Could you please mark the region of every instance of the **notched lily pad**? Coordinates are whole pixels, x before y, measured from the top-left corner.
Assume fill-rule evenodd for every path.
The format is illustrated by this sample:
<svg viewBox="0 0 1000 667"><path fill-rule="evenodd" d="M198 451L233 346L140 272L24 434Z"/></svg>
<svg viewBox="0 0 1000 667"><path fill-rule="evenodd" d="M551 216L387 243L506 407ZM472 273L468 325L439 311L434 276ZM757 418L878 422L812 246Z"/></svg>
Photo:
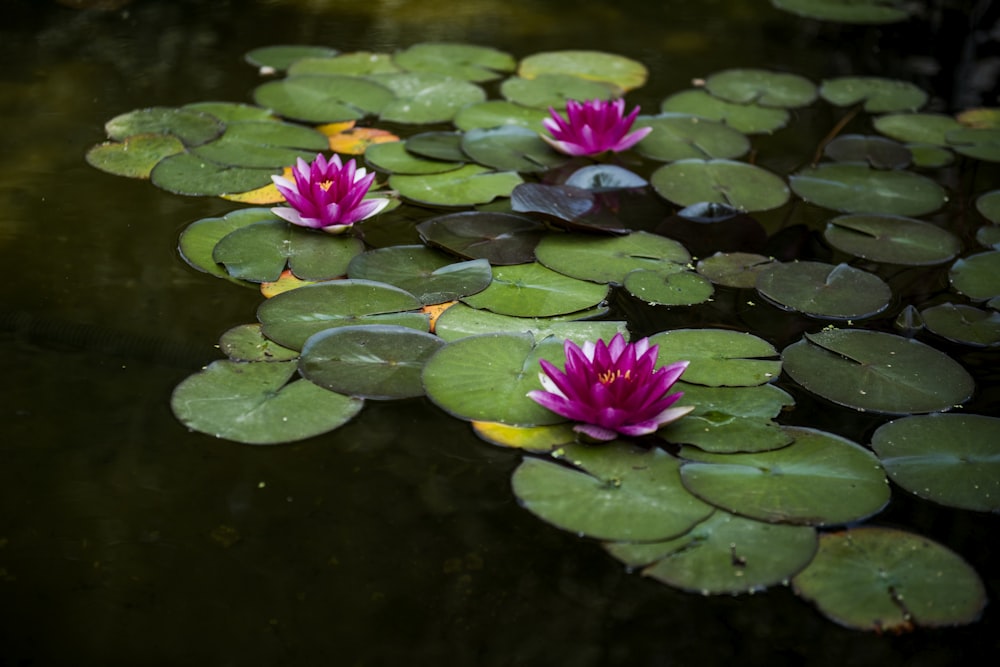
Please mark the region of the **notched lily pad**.
<svg viewBox="0 0 1000 667"><path fill-rule="evenodd" d="M640 116L635 123L635 128L652 127L653 131L637 145L637 150L643 155L652 159L666 161L674 161L684 159L727 159L740 157L750 149L749 139L742 133L722 123L687 114L666 113L658 116Z"/></svg>
<svg viewBox="0 0 1000 667"><path fill-rule="evenodd" d="M605 83L586 79L570 74L543 73L534 78L511 77L504 81L499 91L507 101L530 108L543 109L553 108L562 109L566 107L569 100L613 99L619 96L620 90Z"/></svg>
<svg viewBox="0 0 1000 667"><path fill-rule="evenodd" d="M391 89L376 82L358 77L333 75L301 75L261 84L254 92L255 103L287 118L314 123L326 123L359 119L379 112L396 98Z"/></svg>
<svg viewBox="0 0 1000 667"><path fill-rule="evenodd" d="M485 258L456 263L447 255L421 245L403 245L377 249L358 255L351 260L347 271L350 278L382 282L396 286L413 294L424 304L442 303L477 293L489 286L492 276L489 262Z"/></svg>
<svg viewBox="0 0 1000 667"><path fill-rule="evenodd" d="M704 160L690 159L677 161L659 168L650 176L650 182L656 192L673 203L684 206L705 202L721 203L743 211L763 211L776 208L784 204L789 198L789 189L780 177L758 166L730 160Z"/></svg>
<svg viewBox="0 0 1000 667"><path fill-rule="evenodd" d="M523 78L534 79L544 74L565 74L613 85L625 91L640 87L645 83L648 73L646 67L640 62L618 55L599 51L579 50L566 50L536 53L521 60L517 72Z"/></svg>
<svg viewBox="0 0 1000 667"><path fill-rule="evenodd" d="M551 146L541 139L537 132L518 126L502 126L493 128L469 130L462 138L461 149L469 158L478 163L502 171L533 172L543 172L563 164L568 160L566 156L555 151Z"/></svg>
<svg viewBox="0 0 1000 667"><path fill-rule="evenodd" d="M493 48L469 44L424 42L416 44L394 54L393 61L403 69L414 72L432 72L473 82L484 82L499 78L503 73L513 71L516 65L514 58L509 54Z"/></svg>
<svg viewBox="0 0 1000 667"><path fill-rule="evenodd" d="M535 251L539 262L551 269L568 276L597 283L623 283L627 274L637 269L660 270L670 273L680 272L691 258L686 249L679 243L671 239L646 232L640 231L621 236L600 236L578 233L550 234L541 241Z"/></svg>
<svg viewBox="0 0 1000 667"><path fill-rule="evenodd" d="M949 271L949 279L954 289L974 300L981 301L1000 295L1000 251L989 251L975 254L956 260Z"/></svg>
<svg viewBox="0 0 1000 667"><path fill-rule="evenodd" d="M730 102L711 95L703 89L693 89L676 93L665 99L661 104L661 111L688 114L707 119L721 122L740 132L750 134L769 134L787 125L790 117L789 112L783 108L765 107L755 103L743 104Z"/></svg>
<svg viewBox="0 0 1000 667"><path fill-rule="evenodd" d="M131 136L142 134L165 134L175 136L186 146L195 146L203 144L219 136L225 129L224 124L214 116L200 112L168 107L154 107L133 111L114 117L105 124L105 129L110 139L122 141Z"/></svg>
<svg viewBox="0 0 1000 667"><path fill-rule="evenodd" d="M426 124L450 121L461 107L486 100L486 95L482 88L473 83L432 72L407 72L403 73L372 74L370 78L383 85L394 93L394 98L381 107L379 115L383 121L417 124Z"/></svg>
<svg viewBox="0 0 1000 667"><path fill-rule="evenodd" d="M781 362L769 358L777 356L777 352L770 343L752 334L722 329L675 329L650 336L650 343L660 346L658 367L680 360L687 360L691 362L683 376L685 382L713 387L745 387L765 384L776 380L781 370Z"/></svg>
<svg viewBox="0 0 1000 667"><path fill-rule="evenodd" d="M845 106L864 102L864 110L870 113L884 113L910 111L915 111L924 105L928 98L927 93L912 83L905 81L879 77L861 76L857 77L847 76L824 80L820 88L820 95L830 103L840 106Z"/></svg>
<svg viewBox="0 0 1000 667"><path fill-rule="evenodd" d="M877 276L845 264L834 265L818 262L799 261L788 263L772 263L758 273L755 289L765 298L783 308L800 312L813 317L841 320L859 319L872 316L886 309L893 295L888 285Z"/></svg>
<svg viewBox="0 0 1000 667"><path fill-rule="evenodd" d="M1000 313L993 310L989 311L962 304L954 304L949 302L922 310L920 316L928 330L948 340L962 344L981 347L994 347L1000 345Z"/></svg>
<svg viewBox="0 0 1000 667"><path fill-rule="evenodd" d="M913 10L900 0L771 0L772 4L776 7L804 17L846 23L869 24L881 24L898 22L906 19Z"/></svg>
<svg viewBox="0 0 1000 667"><path fill-rule="evenodd" d="M950 232L934 224L902 216L857 214L838 216L829 222L824 232L824 239L838 249L856 256L873 261L914 266L927 266L943 263L953 258L961 249L961 241Z"/></svg>
<svg viewBox="0 0 1000 667"><path fill-rule="evenodd" d="M416 229L425 243L468 259L486 259L493 265L508 265L528 263L535 260L535 248L545 233L544 226L527 217L506 213L468 211L433 217L420 222Z"/></svg>
<svg viewBox="0 0 1000 667"><path fill-rule="evenodd" d="M389 186L399 191L400 195L419 203L442 206L469 206L491 202L495 198L509 196L515 187L523 181L517 173L512 171L498 172L482 166L469 164L443 173L424 175L395 174L389 177Z"/></svg>
<svg viewBox="0 0 1000 667"><path fill-rule="evenodd" d="M718 253L699 261L696 266L698 273L704 276L716 284L728 287L743 288L754 288L759 272L776 260L771 258L753 253L732 252L728 253Z"/></svg>
<svg viewBox="0 0 1000 667"><path fill-rule="evenodd" d="M824 149L826 156L838 162L864 162L877 169L903 169L910 165L913 160L913 155L908 148L897 142L883 137L854 134L845 134L837 137L828 143Z"/></svg>
<svg viewBox="0 0 1000 667"><path fill-rule="evenodd" d="M106 142L92 147L86 154L86 160L91 166L111 174L133 178L148 179L153 168L164 158L184 152L184 146L181 140L172 135L153 133L127 136L122 142Z"/></svg>
<svg viewBox="0 0 1000 667"><path fill-rule="evenodd" d="M731 69L715 73L706 78L704 86L710 94L728 101L741 104L754 103L766 107L796 108L808 105L816 99L818 93L815 84L800 75L757 69Z"/></svg>
<svg viewBox="0 0 1000 667"><path fill-rule="evenodd" d="M839 163L827 163L805 169L791 176L789 180L792 190L804 200L826 208L846 212L885 214L907 216L916 216L932 212L941 207L946 200L946 193L942 187L928 178L911 172L876 170L866 165Z"/></svg>
<svg viewBox="0 0 1000 667"><path fill-rule="evenodd" d="M608 286L573 278L554 271L538 263L494 267L492 284L482 292L462 299L466 304L476 308L484 308L496 313L521 317L541 317L571 313L592 307L604 301L608 293Z"/></svg>

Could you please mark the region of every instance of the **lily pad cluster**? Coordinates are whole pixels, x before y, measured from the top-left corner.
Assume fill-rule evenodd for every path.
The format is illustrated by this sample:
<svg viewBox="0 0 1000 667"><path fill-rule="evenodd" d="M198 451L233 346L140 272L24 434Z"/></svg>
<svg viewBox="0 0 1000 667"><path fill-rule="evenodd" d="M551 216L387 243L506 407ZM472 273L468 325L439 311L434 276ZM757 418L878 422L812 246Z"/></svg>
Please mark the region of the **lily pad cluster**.
<svg viewBox="0 0 1000 667"><path fill-rule="evenodd" d="M785 583L832 619L853 628L882 631L973 622L986 602L982 582L963 560L945 547L908 532L858 524L878 514L899 489L952 508L1000 512L995 464L1000 418L947 412L972 400L978 388L968 369L942 349L1000 347L1000 191L977 193L975 208L982 221L973 252L933 214L958 197L929 176L939 165L999 159L994 132L967 119L919 113L928 96L910 83L867 77L844 77L816 83L795 74L738 68L710 74L694 88L667 95L657 113L639 116L636 125L653 131L622 155L570 158L541 140L542 120L572 100L619 99L646 82L648 70L636 60L591 50L542 52L522 58L477 45L427 43L392 53L341 53L328 47L268 46L246 55L267 79L253 91L253 104L215 101L132 111L107 122L108 139L86 155L91 165L181 194L224 197L242 204L230 213L193 222L179 236L179 254L193 268L263 294L255 321L222 334L222 358L179 384L171 400L177 418L192 430L247 444L275 445L318 436L348 423L368 401L415 400L469 423L482 440L525 453L511 483L521 505L551 524L602 542L613 557L668 585L705 594L754 592ZM598 445L582 441L566 421L527 397L539 384L540 359L562 367L564 342L610 341L615 335L648 337L659 349L659 365L690 361L678 387L691 413L644 438ZM375 196L392 200L383 212L336 237L290 225L267 208L283 199L270 180L299 160L330 152L355 156L378 174ZM770 159L758 139L792 124L797 110L820 104L857 122L860 132L838 132L794 161ZM836 413L877 415L885 421L866 444L817 428L785 424L799 397ZM823 256L781 253L758 215L805 210L815 213L808 234ZM917 296L893 279L897 271L941 270L939 293ZM771 321L794 317L795 333L776 333ZM889 10L895 3L812 3ZM761 164L804 164L785 174ZM722 307L747 315L726 319Z"/></svg>

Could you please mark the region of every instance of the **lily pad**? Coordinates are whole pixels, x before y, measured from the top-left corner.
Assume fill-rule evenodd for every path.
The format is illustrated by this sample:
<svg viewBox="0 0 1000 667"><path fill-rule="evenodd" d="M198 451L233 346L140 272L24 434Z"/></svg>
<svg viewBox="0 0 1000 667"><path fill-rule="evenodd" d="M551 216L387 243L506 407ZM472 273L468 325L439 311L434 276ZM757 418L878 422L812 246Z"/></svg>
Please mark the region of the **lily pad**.
<svg viewBox="0 0 1000 667"><path fill-rule="evenodd" d="M428 218L416 227L422 240L429 245L441 248L466 259L486 259L493 265L506 265L527 263L535 261L535 248L545 232L544 226L526 217L508 213L483 212L469 211Z"/></svg>
<svg viewBox="0 0 1000 667"><path fill-rule="evenodd" d="M880 511L889 502L890 490L878 460L870 451L843 437L810 428L783 427L794 440L792 444L776 450L750 453L716 454L688 448L681 449L681 457L690 459L681 466L681 477L686 488L705 501L736 514L768 522L821 526L847 523L863 519Z"/></svg>
<svg viewBox="0 0 1000 667"><path fill-rule="evenodd" d="M462 151L477 163L501 171L534 172L546 171L564 163L569 159L564 155L557 152L548 144L542 140L537 132L518 126L502 126L494 128L469 130L464 136L461 145Z"/></svg>
<svg viewBox="0 0 1000 667"><path fill-rule="evenodd" d="M517 63L512 56L497 49L469 44L424 42L412 46L396 53L393 57L396 64L406 70L414 72L432 72L468 81L483 82L499 78L503 73L513 71Z"/></svg>
<svg viewBox="0 0 1000 667"><path fill-rule="evenodd" d="M614 542L605 545L610 554L632 567L646 565L641 574L680 589L703 594L732 594L761 591L768 587L785 581L803 569L814 556L818 543L816 531L813 527L784 525L761 522L717 510L710 517L682 535L671 540L645 543Z"/></svg>
<svg viewBox="0 0 1000 667"><path fill-rule="evenodd" d="M522 505L537 516L565 530L599 539L638 541L660 540L683 534L712 513L712 508L688 493L680 483L677 459L659 450L646 450L620 443L595 447L569 445L553 453L574 467L532 457L526 458L512 475L512 489Z"/></svg>
<svg viewBox="0 0 1000 667"><path fill-rule="evenodd" d="M234 361L246 362L287 361L297 359L300 352L282 346L264 336L260 324L244 324L229 329L220 337L219 348L230 359Z"/></svg>
<svg viewBox="0 0 1000 667"><path fill-rule="evenodd" d="M872 446L892 480L905 489L925 499L952 507L985 512L1000 512L1000 418L969 414L935 414L901 418L883 425L872 435Z"/></svg>
<svg viewBox="0 0 1000 667"><path fill-rule="evenodd" d="M976 238L977 242L986 247L995 250L1000 250L1000 225L987 225L979 228L976 233Z"/></svg>
<svg viewBox="0 0 1000 667"><path fill-rule="evenodd" d="M308 57L297 60L287 70L288 76L315 75L338 75L361 76L379 73L399 72L403 70L395 63L391 54L366 51L349 52L331 57Z"/></svg>
<svg viewBox="0 0 1000 667"><path fill-rule="evenodd" d="M594 192L609 192L617 190L642 188L648 185L648 181L637 174L617 165L601 164L583 166L573 172L565 182L566 186L582 188Z"/></svg>
<svg viewBox="0 0 1000 667"><path fill-rule="evenodd" d="M296 372L296 362L248 363L224 360L214 362L202 371L191 376L176 387L171 398L171 406L178 419L189 428L215 437L249 444L268 445L298 441L330 431L346 423L360 411L364 401L328 391L306 380L289 381Z"/></svg>
<svg viewBox="0 0 1000 667"><path fill-rule="evenodd" d="M223 217L207 218L196 221L187 227L180 235L178 249L181 256L192 268L245 285L246 281L236 279L231 277L228 272L215 261L213 253L218 242L237 229L263 221L276 221L279 219L267 208L246 208L230 212Z"/></svg>
<svg viewBox="0 0 1000 667"><path fill-rule="evenodd" d="M802 340L787 347L782 354L784 369L792 379L809 391L842 405L860 410L892 414L921 413L943 411L959 405L970 398L974 389L973 379L963 367L946 355L919 341L881 332L861 330L827 329L815 334L806 334Z"/></svg>
<svg viewBox="0 0 1000 667"><path fill-rule="evenodd" d="M713 202L725 204L744 211L763 211L776 208L784 204L789 198L789 190L782 179L761 167L731 160L706 160L688 159L661 166L650 177L651 186L664 198L678 205L687 206L703 202Z"/></svg>
<svg viewBox="0 0 1000 667"><path fill-rule="evenodd" d="M918 167L931 169L947 166L954 162L955 158L955 154L950 150L943 147L919 143L908 143L904 145L911 152L913 160L913 164Z"/></svg>
<svg viewBox="0 0 1000 667"><path fill-rule="evenodd" d="M381 172L393 174L431 174L447 172L461 167L464 162L452 162L421 157L408 150L403 142L396 141L372 145L367 148L364 155L368 165Z"/></svg>
<svg viewBox="0 0 1000 667"><path fill-rule="evenodd" d="M828 143L824 149L825 155L835 161L840 162L864 162L877 169L903 169L909 166L913 160L913 156L910 150L898 142L883 137L854 134L845 134L837 137Z"/></svg>
<svg viewBox="0 0 1000 667"><path fill-rule="evenodd" d="M225 127L216 117L202 112L166 107L155 107L133 111L114 117L105 124L105 129L110 139L122 141L131 136L143 134L163 134L175 136L186 146L195 146L203 144L217 137L224 131Z"/></svg>
<svg viewBox="0 0 1000 667"><path fill-rule="evenodd" d="M948 146L947 133L964 127L951 116L942 114L924 113L904 113L883 115L874 119L873 124L877 131L896 140L941 146Z"/></svg>
<svg viewBox="0 0 1000 667"><path fill-rule="evenodd" d="M818 94L815 84L802 76L759 69L730 69L710 75L705 81L705 88L712 95L730 102L743 104L754 103L764 107L795 108L806 106L814 101Z"/></svg>
<svg viewBox="0 0 1000 667"><path fill-rule="evenodd" d="M562 423L564 418L544 408L527 397L527 392L542 388L538 376L541 370L539 359L544 358L553 363L564 361L563 340L548 337L536 343L530 333L493 333L465 337L449 343L434 354L426 363L423 373L423 381L427 395L434 403L453 416L470 421L487 421L513 425L534 426Z"/></svg>
<svg viewBox="0 0 1000 667"><path fill-rule="evenodd" d="M216 101L208 101L185 104L182 109L211 115L227 124L231 122L244 121L272 121L276 120L269 110L258 106L239 103Z"/></svg>
<svg viewBox="0 0 1000 667"><path fill-rule="evenodd" d="M751 288L755 286L758 274L775 259L752 253L732 252L730 253L718 253L699 261L696 266L697 272L716 284L729 287L742 288Z"/></svg>
<svg viewBox="0 0 1000 667"><path fill-rule="evenodd" d="M691 271L677 271L671 268L654 270L640 269L632 271L625 277L624 286L627 291L637 298L652 305L675 306L695 305L711 300L714 290L711 281Z"/></svg>
<svg viewBox="0 0 1000 667"><path fill-rule="evenodd" d="M916 216L932 212L941 207L946 200L946 194L942 187L928 178L911 172L877 170L860 164L828 163L805 169L791 176L789 180L792 190L805 201L827 208L844 212Z"/></svg>
<svg viewBox="0 0 1000 667"><path fill-rule="evenodd" d="M356 120L379 112L396 97L389 88L373 81L351 76L302 75L261 84L254 92L254 102L284 117L307 122L322 123Z"/></svg>
<svg viewBox="0 0 1000 667"><path fill-rule="evenodd" d="M825 240L838 249L858 257L878 262L915 266L928 266L942 263L954 258L961 249L961 241L950 232L934 224L901 216L856 214L836 217L829 222L824 232Z"/></svg>
<svg viewBox="0 0 1000 667"><path fill-rule="evenodd" d="M184 152L184 146L180 139L172 135L154 133L133 135L125 138L123 142L106 142L92 147L86 154L86 160L91 166L111 174L133 178L148 179L152 170L158 162L167 157Z"/></svg>
<svg viewBox="0 0 1000 667"><path fill-rule="evenodd" d="M619 55L597 51L583 50L563 50L537 53L522 59L517 71L522 78L534 79L544 74L563 74L576 76L585 79L607 83L626 91L641 87L646 81L649 72L642 63Z"/></svg>
<svg viewBox="0 0 1000 667"><path fill-rule="evenodd" d="M568 74L543 73L533 78L511 77L504 81L499 91L507 101L526 107L541 109L555 108L560 109L565 108L569 100L615 99L618 95L618 90L607 84Z"/></svg>
<svg viewBox="0 0 1000 667"><path fill-rule="evenodd" d="M624 321L579 321L572 318L578 315L583 317L583 313L575 313L565 316L546 318L530 318L502 315L485 310L473 308L458 302L444 311L437 320L435 326L435 333L448 342L469 336L487 333L531 333L537 341L551 336L562 340L569 339L582 346L587 341L592 342L599 339L609 340L619 333L628 337L627 326Z"/></svg>
<svg viewBox="0 0 1000 667"><path fill-rule="evenodd" d="M777 352L771 344L752 334L722 329L678 329L659 333L650 337L650 343L660 346L658 367L680 360L687 360L691 362L683 376L685 382L713 387L744 387L760 385L776 380L781 371L781 362L768 358L777 356Z"/></svg>
<svg viewBox="0 0 1000 667"><path fill-rule="evenodd" d="M493 267L493 280L489 287L480 293L461 299L467 304L475 308L484 308L496 313L521 317L541 317L566 314L592 307L604 301L608 293L608 286L577 279L562 274L536 263Z"/></svg>
<svg viewBox="0 0 1000 667"><path fill-rule="evenodd" d="M922 310L920 315L927 329L936 334L951 341L972 346L993 347L1000 345L1000 312L989 311L962 304L944 303Z"/></svg>
<svg viewBox="0 0 1000 667"><path fill-rule="evenodd" d="M421 376L425 361L445 344L440 338L431 334L400 326L382 325L361 325L340 327L322 331L310 337L303 346L299 366L300 373L313 383L338 393L370 399L396 399L422 396L424 392Z"/></svg>
<svg viewBox="0 0 1000 667"><path fill-rule="evenodd" d="M304 286L275 296L258 306L257 316L267 337L291 349L301 349L306 340L315 333L329 328L362 324L386 324L406 326L421 331L427 331L429 327L427 316L417 311L423 306L417 298L401 289L386 284L361 280L337 280Z"/></svg>
<svg viewBox="0 0 1000 667"><path fill-rule="evenodd" d="M756 286L758 293L781 307L815 317L840 320L859 319L872 316L886 309L892 298L892 292L888 285L878 276L845 264L834 265L818 262L798 261L789 263L773 263L762 269L758 275Z"/></svg>
<svg viewBox="0 0 1000 667"><path fill-rule="evenodd" d="M509 448L537 452L546 452L560 446L572 443L576 440L576 433L569 423L532 427L521 427L491 422L473 422L473 429L477 436L489 443Z"/></svg>
<svg viewBox="0 0 1000 667"><path fill-rule="evenodd" d="M973 128L963 128L958 130L953 130L947 133L946 138L949 146L957 152L968 157L991 162L1000 162L1000 129L992 128L983 129Z"/></svg>
<svg viewBox="0 0 1000 667"><path fill-rule="evenodd" d="M417 124L426 124L450 121L459 109L467 105L484 101L486 96L482 88L473 83L430 72L406 72L400 73L372 74L370 78L383 85L394 93L394 98L381 107L379 115L383 121Z"/></svg>
<svg viewBox="0 0 1000 667"><path fill-rule="evenodd" d="M691 258L686 249L679 243L671 239L646 232L640 231L617 237L588 235L576 233L552 234L542 239L535 251L538 261L549 268L571 277L598 283L623 283L627 274L635 269L662 269L668 272L680 272Z"/></svg>
<svg viewBox="0 0 1000 667"><path fill-rule="evenodd" d="M338 50L324 46L302 45L272 45L251 50L244 56L247 62L258 67L265 67L277 71L287 70L294 62L304 58L328 58L337 55Z"/></svg>
<svg viewBox="0 0 1000 667"><path fill-rule="evenodd" d="M401 288L413 294L424 304L440 303L450 301L479 292L489 286L492 276L489 261L482 259L460 262L455 262L447 255L421 245L402 245L377 249L358 255L352 259L347 271L350 278L382 282Z"/></svg>
<svg viewBox="0 0 1000 667"><path fill-rule="evenodd" d="M993 190L977 197L975 204L977 211L986 219L995 224L1000 223L1000 190Z"/></svg>
<svg viewBox="0 0 1000 667"><path fill-rule="evenodd" d="M685 159L723 159L740 157L749 151L750 145L748 138L742 133L720 122L711 121L694 115L667 113L657 116L640 116L635 123L635 128L650 127L654 128L653 132L641 141L637 146L637 150L643 155L652 159L666 161L675 161Z"/></svg>
<svg viewBox="0 0 1000 667"><path fill-rule="evenodd" d="M519 184L511 193L511 208L516 212L540 214L564 226L589 231L599 231L617 233L624 233L628 231L616 215L606 215L600 204L598 195L594 191L570 185L550 185L532 182Z"/></svg>
<svg viewBox="0 0 1000 667"><path fill-rule="evenodd" d="M895 529L879 527L862 527L840 532L821 535L818 551L811 564L792 580L795 593L816 605L823 615L849 628L880 633L909 631L915 626L926 627L952 626L974 622L980 615L986 603L986 594L980 577L963 559L945 547L925 537Z"/></svg>
<svg viewBox="0 0 1000 667"><path fill-rule="evenodd" d="M515 187L523 181L516 172L497 172L485 167L469 164L460 168L439 174L419 175L396 174L389 177L389 186L399 191L401 196L419 203L443 206L470 206L489 202L496 198L509 196Z"/></svg>
<svg viewBox="0 0 1000 667"><path fill-rule="evenodd" d="M787 125L790 117L788 111L782 108L766 107L754 103L744 104L733 103L711 95L703 89L692 89L673 94L661 103L661 111L688 114L715 121L719 121L740 132L748 134L769 134Z"/></svg>
<svg viewBox="0 0 1000 667"><path fill-rule="evenodd" d="M975 254L956 260L949 271L949 279L954 289L972 299L978 301L982 301L1000 295L1000 251L989 251Z"/></svg>
<svg viewBox="0 0 1000 667"><path fill-rule="evenodd" d="M153 184L165 190L179 194L194 196L217 196L250 191L272 183L271 176L279 172L274 168L255 168L235 167L208 160L191 153L180 153L161 160L150 173L150 179Z"/></svg>
<svg viewBox="0 0 1000 667"><path fill-rule="evenodd" d="M192 150L198 157L225 165L256 168L278 168L295 163L298 157L310 161L319 153L329 149L329 141L326 136L312 129L293 124L276 121L234 121L227 124L225 132L219 137Z"/></svg>
<svg viewBox="0 0 1000 667"><path fill-rule="evenodd" d="M900 0L770 0L774 6L797 15L809 18L846 23L867 24L882 24L899 22L907 19L912 10Z"/></svg>
<svg viewBox="0 0 1000 667"><path fill-rule="evenodd" d="M469 105L460 109L453 119L454 125L459 129L465 131L479 128L483 129L504 126L518 126L538 132L543 132L542 121L550 115L545 110L535 107L530 107L505 100L489 100L481 103Z"/></svg>
<svg viewBox="0 0 1000 667"><path fill-rule="evenodd" d="M430 131L416 134L409 137L405 142L406 150L418 156L452 162L464 163L468 161L468 157L461 148L463 132Z"/></svg>
<svg viewBox="0 0 1000 667"><path fill-rule="evenodd" d="M927 93L911 82L872 76L846 76L826 80L822 82L819 92L823 99L838 106L846 106L864 102L864 110L870 113L884 113L910 111L915 111L924 105L928 98Z"/></svg>

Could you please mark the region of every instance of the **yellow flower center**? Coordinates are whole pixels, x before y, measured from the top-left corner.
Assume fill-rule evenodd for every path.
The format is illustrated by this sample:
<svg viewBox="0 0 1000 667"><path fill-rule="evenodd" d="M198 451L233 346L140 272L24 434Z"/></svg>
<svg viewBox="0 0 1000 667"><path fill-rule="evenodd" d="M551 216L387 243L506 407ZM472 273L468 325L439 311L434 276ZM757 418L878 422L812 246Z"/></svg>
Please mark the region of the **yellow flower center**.
<svg viewBox="0 0 1000 667"><path fill-rule="evenodd" d="M627 381L631 381L631 371L627 370L623 375L622 370L618 369L616 370L607 370L599 374L598 378L601 383L607 385L612 383L617 379L621 378Z"/></svg>
<svg viewBox="0 0 1000 667"><path fill-rule="evenodd" d="M320 183L320 188L324 191L328 191L329 189L332 185L333 184L331 180L327 180Z"/></svg>

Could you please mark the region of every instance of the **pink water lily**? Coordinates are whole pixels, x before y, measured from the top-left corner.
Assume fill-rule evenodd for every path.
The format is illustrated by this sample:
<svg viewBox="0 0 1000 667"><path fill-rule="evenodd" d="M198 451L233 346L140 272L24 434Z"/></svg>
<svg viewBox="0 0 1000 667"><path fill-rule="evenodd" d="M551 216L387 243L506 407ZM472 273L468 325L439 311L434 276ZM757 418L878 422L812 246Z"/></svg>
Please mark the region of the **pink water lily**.
<svg viewBox="0 0 1000 667"><path fill-rule="evenodd" d="M276 215L296 225L319 229L334 234L343 232L355 223L377 214L389 203L389 199L364 199L375 178L375 173L367 174L365 168L357 168L353 158L344 165L339 156L335 154L329 161L319 153L311 164L300 158L291 173L295 181L279 176L272 176L272 180L289 205L288 207L277 207L270 209Z"/></svg>
<svg viewBox="0 0 1000 667"><path fill-rule="evenodd" d="M622 98L611 101L596 99L582 102L571 100L566 103L567 119L550 107L551 117L543 120L543 125L553 136L542 135L543 139L559 152L574 156L599 154L607 151L620 152L632 147L652 131L651 126L629 132L640 110L637 105L628 115L624 115L625 102Z"/></svg>
<svg viewBox="0 0 1000 667"><path fill-rule="evenodd" d="M683 396L683 392L667 393L688 366L689 361L679 361L655 370L659 346L651 345L646 337L634 343L627 343L621 334L616 334L608 345L601 339L595 344L587 341L582 348L568 340L563 344L566 357L565 373L546 360L539 360L544 372L539 375L544 390L531 390L527 395L539 404L556 413L578 423L573 429L596 440L607 441L619 435L638 436L649 434L690 412L694 407L670 407Z"/></svg>

